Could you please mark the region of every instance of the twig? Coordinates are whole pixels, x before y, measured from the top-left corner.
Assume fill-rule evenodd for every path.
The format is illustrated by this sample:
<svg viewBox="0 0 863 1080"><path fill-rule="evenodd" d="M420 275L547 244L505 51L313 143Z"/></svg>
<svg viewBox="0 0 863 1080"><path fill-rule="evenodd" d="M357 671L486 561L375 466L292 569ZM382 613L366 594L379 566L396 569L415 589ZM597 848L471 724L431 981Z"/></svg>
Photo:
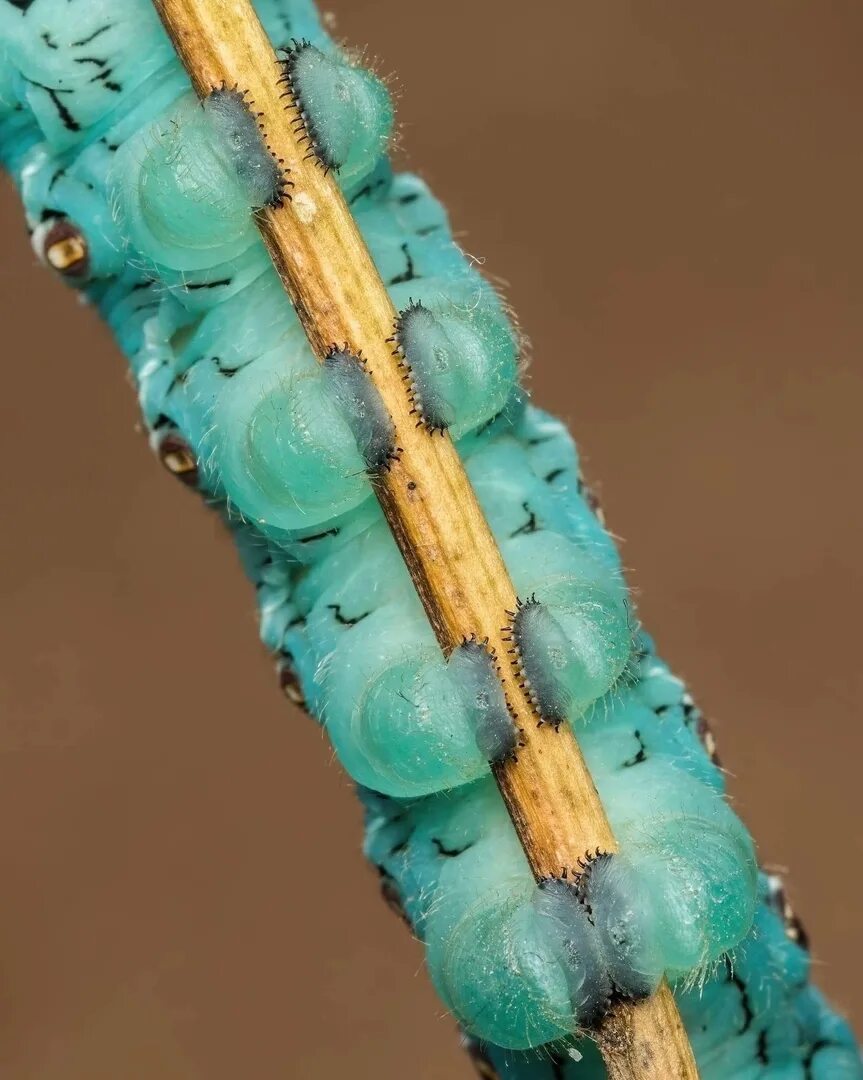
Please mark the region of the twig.
<svg viewBox="0 0 863 1080"><path fill-rule="evenodd" d="M225 85L244 90L275 157L283 160L292 184L290 201L258 212L257 223L274 263L319 360L335 343L365 357L369 373L393 420L400 456L375 483L376 493L443 651L447 654L474 634L503 658L508 647L502 631L518 602L504 563L451 441L417 427L403 379L389 343L397 314L336 182L311 160L291 123L296 109L280 83L277 56L248 0L153 0L199 97ZM612 853L618 848L591 777L570 727L537 726L537 716L510 664L500 664L500 677L524 741L516 759L496 766L494 774L536 879L577 875L583 860L599 851ZM664 983L655 996L638 1004L619 1004L596 1036L611 1076L617 1080L693 1080L698 1074L670 989Z"/></svg>

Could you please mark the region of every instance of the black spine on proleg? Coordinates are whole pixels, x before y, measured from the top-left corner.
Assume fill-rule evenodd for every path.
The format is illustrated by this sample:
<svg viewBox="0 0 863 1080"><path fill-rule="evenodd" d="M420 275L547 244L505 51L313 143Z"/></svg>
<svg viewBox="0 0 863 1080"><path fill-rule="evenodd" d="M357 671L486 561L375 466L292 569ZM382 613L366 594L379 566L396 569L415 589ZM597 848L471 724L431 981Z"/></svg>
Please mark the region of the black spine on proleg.
<svg viewBox="0 0 863 1080"><path fill-rule="evenodd" d="M408 307L398 314L393 336L390 340L394 347L393 353L398 363L410 397L412 414L416 416L418 426L423 425L430 431L443 433L451 425L453 418L451 406L443 398L435 384L435 360L441 353L441 339L445 336L437 318L422 303L411 301Z"/></svg>
<svg viewBox="0 0 863 1080"><path fill-rule="evenodd" d="M455 649L449 660L449 666L472 722L478 747L487 761L494 764L514 755L518 744L518 730L515 725L498 674L495 656L485 641L472 637Z"/></svg>
<svg viewBox="0 0 863 1080"><path fill-rule="evenodd" d="M379 473L388 469L399 456L400 448L395 445L395 429L391 418L377 389L372 381L362 357L352 353L347 345L343 347L332 346L325 359L323 365L325 380L356 440L358 448L370 473Z"/></svg>
<svg viewBox="0 0 863 1080"><path fill-rule="evenodd" d="M650 919L645 911L637 876L630 864L616 855L597 851L585 859L577 884L579 894L597 931L615 995L619 999L640 1000L655 992L662 974L661 966L649 937Z"/></svg>
<svg viewBox="0 0 863 1080"><path fill-rule="evenodd" d="M555 639L562 635L562 631L545 605L530 597L526 602L519 599L516 612L507 612L512 622L502 630L510 645L509 657L519 681L540 719L540 723L548 723L556 728L566 720L570 705L570 695L555 676L552 667Z"/></svg>
<svg viewBox="0 0 863 1080"><path fill-rule="evenodd" d="M203 101L204 108L221 139L232 155L238 176L249 193L254 209L279 207L289 197L288 188L293 186L288 177L283 158L278 158L267 140L266 132L253 108L254 103L248 96L248 91L241 91L236 87L230 88L223 84L220 88L214 89Z"/></svg>
<svg viewBox="0 0 863 1080"><path fill-rule="evenodd" d="M539 927L543 930L555 954L569 985L571 1002L581 1029L595 1028L606 1014L612 999L613 987L599 938L592 924L576 880L561 878L548 878L539 882L535 899Z"/></svg>
<svg viewBox="0 0 863 1080"><path fill-rule="evenodd" d="M280 81L285 84L286 89L282 96L296 109L296 115L292 122L298 137L298 141L307 145L307 158L312 159L326 172L338 170L344 162L335 159L329 151L315 122L313 113L303 96L301 71L302 65L310 60L323 62L325 58L323 53L307 39L293 39L289 45L283 48L284 58L281 62L282 74Z"/></svg>

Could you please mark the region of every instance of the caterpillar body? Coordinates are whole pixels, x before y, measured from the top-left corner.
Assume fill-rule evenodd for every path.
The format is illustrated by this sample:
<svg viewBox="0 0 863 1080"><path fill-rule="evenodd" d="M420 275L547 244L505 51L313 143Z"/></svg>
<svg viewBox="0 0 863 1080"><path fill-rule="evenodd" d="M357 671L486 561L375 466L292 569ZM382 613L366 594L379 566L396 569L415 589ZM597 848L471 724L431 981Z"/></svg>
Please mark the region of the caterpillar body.
<svg viewBox="0 0 863 1080"><path fill-rule="evenodd" d="M259 15L273 40L284 47L285 110L321 167L336 174L397 311L390 344L402 369L418 425L453 438L519 593L504 656L474 638L443 656L373 494L373 481L400 452L386 408L349 343L334 342L324 365L318 364L253 225L253 211L293 197L290 177L272 153L242 87L218 87L199 105L148 2L140 0L85 0L70 21L66 0L1 0L0 145L5 166L21 190L35 252L98 307L129 359L152 445L162 463L224 516L257 594L262 640L277 657L281 686L323 724L365 807L367 855L378 868L386 895L425 944L430 975L486 1076L603 1076L603 1066L583 1036L618 998L647 996L665 975L673 982L704 1078L844 1079L863 1076L853 1036L808 982L808 958L775 884L758 872L751 838L728 804L708 729L683 684L672 674L634 618L617 551L581 478L577 452L563 425L529 403L519 383L520 340L498 296L454 244L443 208L417 177L394 174L386 154L394 113L384 85L332 44L308 0L258 0ZM620 853L597 852L536 883L491 777L490 765L518 752L520 736L497 676L502 664L516 670L543 724L573 724L616 835Z"/></svg>

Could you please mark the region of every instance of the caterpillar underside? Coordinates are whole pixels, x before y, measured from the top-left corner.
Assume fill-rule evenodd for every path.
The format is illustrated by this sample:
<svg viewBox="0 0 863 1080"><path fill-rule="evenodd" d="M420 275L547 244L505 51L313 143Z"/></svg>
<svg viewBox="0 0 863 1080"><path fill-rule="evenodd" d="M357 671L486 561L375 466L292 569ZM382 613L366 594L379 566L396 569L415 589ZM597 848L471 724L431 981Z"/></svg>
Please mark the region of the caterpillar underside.
<svg viewBox="0 0 863 1080"><path fill-rule="evenodd" d="M151 443L162 463L225 518L257 594L262 638L277 660L282 689L324 726L366 809L366 848L387 898L425 944L430 977L461 1027L482 1076L601 1078L605 1069L585 1033L616 1000L643 997L670 978L704 1079L838 1080L863 1076L852 1033L810 984L806 941L776 881L758 872L751 838L728 804L710 733L682 682L671 673L635 619L615 546L581 477L576 449L562 424L530 403L519 383L522 342L500 299L454 243L444 211L421 179L393 173L386 153L394 116L386 87L328 39L309 0L258 0L257 10L274 43L283 47L286 120L303 132L310 156L336 175L399 315L391 340L419 426L455 442L519 593L505 656L472 639L443 657L373 494L374 480L400 452L386 411L350 343L335 342L324 365L317 363L253 224L254 210L292 198L291 176L271 153L243 87L219 87L200 105L149 3L144 0L77 0L74 20L67 0L1 0L0 134L3 163L19 187L37 255L97 307L129 359ZM490 773L490 764L519 753L520 734L496 673L512 664L535 709L537 723L574 726L620 846L620 853L592 852L546 881L535 882Z"/></svg>

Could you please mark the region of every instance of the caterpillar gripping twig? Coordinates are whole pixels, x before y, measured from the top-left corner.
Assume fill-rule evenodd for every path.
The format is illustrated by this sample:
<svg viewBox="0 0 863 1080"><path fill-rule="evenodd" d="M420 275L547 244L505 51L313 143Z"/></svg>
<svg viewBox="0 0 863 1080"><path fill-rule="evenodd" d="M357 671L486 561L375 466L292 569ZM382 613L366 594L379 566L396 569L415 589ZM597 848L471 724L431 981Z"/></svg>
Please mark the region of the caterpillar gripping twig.
<svg viewBox="0 0 863 1080"><path fill-rule="evenodd" d="M68 225L44 250L48 263L93 300L130 358L144 416L163 463L226 517L257 591L263 639L279 658L281 687L323 722L367 809L367 848L387 896L426 945L429 973L484 1065L506 1076L694 1077L693 1057L666 978L671 979L703 1077L858 1077L860 1063L850 1035L806 981L807 959L757 872L750 838L723 798L723 778L702 746L690 698L633 623L617 554L580 478L576 451L560 424L527 404L518 383L518 337L499 299L451 240L444 212L420 180L393 174L385 153L393 111L381 84L340 55L305 0L260 0L266 29L309 44L289 51L289 81L251 7L226 0L159 0L158 9L204 107L195 101L161 26L144 0L82 0L72 41L61 0L35 0L24 10L0 5L6 55L0 121L4 162L20 187L32 227L48 214ZM112 69L111 87L81 74L76 41ZM46 26L63 49L39 45ZM244 87L242 110L224 87ZM582 1037L588 1027L606 1064ZM274 194L288 176L291 199Z"/></svg>

